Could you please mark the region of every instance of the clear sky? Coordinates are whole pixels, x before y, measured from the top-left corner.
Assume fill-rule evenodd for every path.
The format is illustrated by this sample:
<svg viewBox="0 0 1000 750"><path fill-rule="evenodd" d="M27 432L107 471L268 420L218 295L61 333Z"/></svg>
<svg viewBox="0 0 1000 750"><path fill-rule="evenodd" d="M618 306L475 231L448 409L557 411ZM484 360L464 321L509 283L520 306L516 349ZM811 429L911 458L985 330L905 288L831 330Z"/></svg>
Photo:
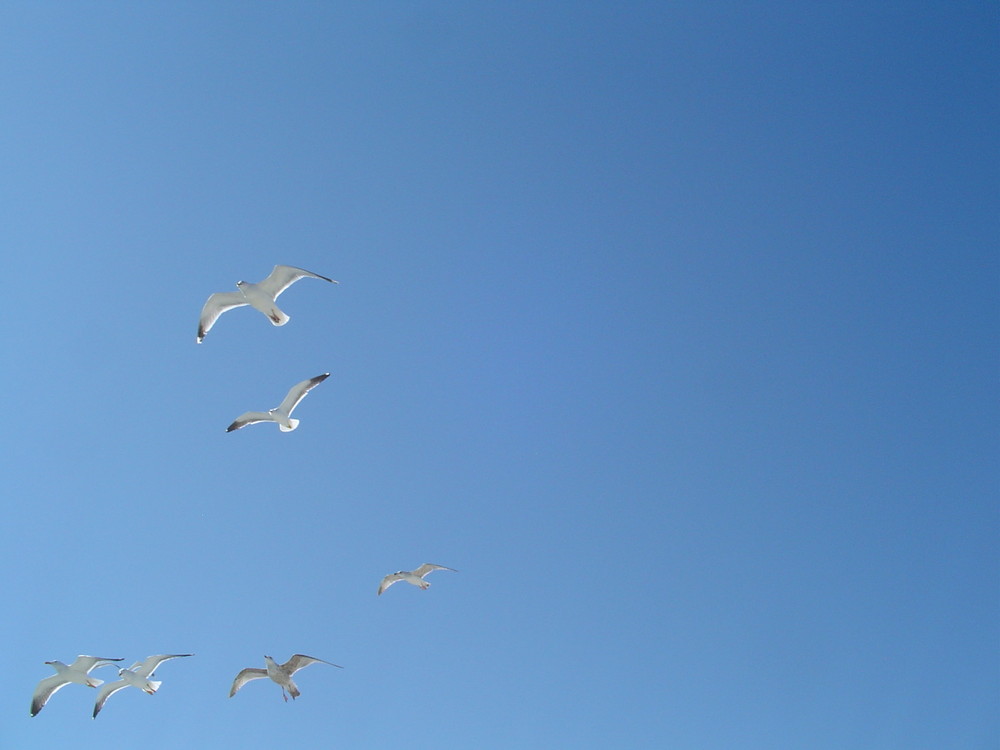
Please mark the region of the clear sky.
<svg viewBox="0 0 1000 750"><path fill-rule="evenodd" d="M1000 200L998 8L996 2L5 2L0 10L0 231L7 271L3 312L3 595L0 749L107 748L385 748L982 749L1000 746L1000 430ZM29 699L49 660L88 654L136 659L171 651L197 655L162 665L160 693L120 692L91 720L95 691L71 684L30 719ZM199 311L209 294L263 278L276 263L301 266L341 282L300 281L279 300L292 321L280 329L249 308L226 313L201 345L194 343ZM297 676L302 698L284 704L277 684L256 681L228 699L235 673L299 651L345 666L312 666ZM332 372L299 406L297 432L259 424L228 435L224 428L242 411L274 407L294 382ZM382 575L425 562L447 565L425 592L401 583L376 598Z"/></svg>

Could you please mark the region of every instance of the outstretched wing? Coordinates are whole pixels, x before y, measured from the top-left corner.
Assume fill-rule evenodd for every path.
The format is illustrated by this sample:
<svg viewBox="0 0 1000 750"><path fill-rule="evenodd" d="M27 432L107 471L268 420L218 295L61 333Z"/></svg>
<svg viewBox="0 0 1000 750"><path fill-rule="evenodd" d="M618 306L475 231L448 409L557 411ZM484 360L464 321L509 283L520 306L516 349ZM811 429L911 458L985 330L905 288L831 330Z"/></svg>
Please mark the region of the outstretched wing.
<svg viewBox="0 0 1000 750"><path fill-rule="evenodd" d="M245 668L238 673L232 685L229 697L233 697L240 688L248 682L254 680L268 677L267 669L255 668Z"/></svg>
<svg viewBox="0 0 1000 750"><path fill-rule="evenodd" d="M167 660L191 656L193 654L173 654L169 655L152 655L148 657L135 669L135 673L139 676L145 678L149 678L160 663Z"/></svg>
<svg viewBox="0 0 1000 750"><path fill-rule="evenodd" d="M297 405L311 389L329 377L330 373L325 373L320 375L299 383L291 388L285 398L278 407L279 410L290 416L292 412Z"/></svg>
<svg viewBox="0 0 1000 750"><path fill-rule="evenodd" d="M329 278L300 268L283 265L276 265L270 274L263 280L257 284L258 288L276 299L281 293L297 280L308 277L320 279L332 283L339 283Z"/></svg>
<svg viewBox="0 0 1000 750"><path fill-rule="evenodd" d="M239 417L227 427L226 431L231 432L251 424L266 421L275 421L269 413L254 411L248 411Z"/></svg>
<svg viewBox="0 0 1000 750"><path fill-rule="evenodd" d="M70 666L71 669L83 672L88 673L95 668L113 663L122 661L124 658L114 658L98 657L83 655L79 655Z"/></svg>
<svg viewBox="0 0 1000 750"><path fill-rule="evenodd" d="M225 292L215 293L210 296L204 305L200 316L197 342L201 343L207 333L221 314L233 308L243 306L248 304L242 293L238 292Z"/></svg>
<svg viewBox="0 0 1000 750"><path fill-rule="evenodd" d="M387 575L381 581L377 594L377 595L381 595L384 591L396 582L402 580L403 576L399 572Z"/></svg>
<svg viewBox="0 0 1000 750"><path fill-rule="evenodd" d="M283 670L287 671L290 675L314 663L323 663L340 668L344 668L339 665L333 664L327 661L313 657L301 654L295 654L281 666Z"/></svg>
<svg viewBox="0 0 1000 750"><path fill-rule="evenodd" d="M422 578L432 571L439 570L446 570L456 572L454 569L444 566L428 563L424 563L417 567L412 573Z"/></svg>
<svg viewBox="0 0 1000 750"><path fill-rule="evenodd" d="M96 717L103 707L107 699L116 692L128 686L128 683L124 679L113 682L106 683L99 688L98 693L93 712L92 719Z"/></svg>
<svg viewBox="0 0 1000 750"><path fill-rule="evenodd" d="M38 684L33 695L30 712L31 717L37 715L54 693L70 682L58 674L42 679Z"/></svg>

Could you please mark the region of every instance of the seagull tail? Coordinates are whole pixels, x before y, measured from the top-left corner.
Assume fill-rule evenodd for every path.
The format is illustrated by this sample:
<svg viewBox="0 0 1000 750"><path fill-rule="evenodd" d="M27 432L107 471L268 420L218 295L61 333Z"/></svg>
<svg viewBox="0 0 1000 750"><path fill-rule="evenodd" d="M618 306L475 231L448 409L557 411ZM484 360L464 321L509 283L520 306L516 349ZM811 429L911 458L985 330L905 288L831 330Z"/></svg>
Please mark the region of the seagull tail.
<svg viewBox="0 0 1000 750"><path fill-rule="evenodd" d="M151 688L154 693L158 690L162 683L162 681L149 681L149 685Z"/></svg>
<svg viewBox="0 0 1000 750"><path fill-rule="evenodd" d="M282 424L279 424L279 429L283 432L289 432L295 430L299 424L299 420L293 418L289 420L289 426L287 427Z"/></svg>
<svg viewBox="0 0 1000 750"><path fill-rule="evenodd" d="M276 307L273 307L268 315L271 321L274 326L283 326L290 320L290 316L289 316L281 310Z"/></svg>

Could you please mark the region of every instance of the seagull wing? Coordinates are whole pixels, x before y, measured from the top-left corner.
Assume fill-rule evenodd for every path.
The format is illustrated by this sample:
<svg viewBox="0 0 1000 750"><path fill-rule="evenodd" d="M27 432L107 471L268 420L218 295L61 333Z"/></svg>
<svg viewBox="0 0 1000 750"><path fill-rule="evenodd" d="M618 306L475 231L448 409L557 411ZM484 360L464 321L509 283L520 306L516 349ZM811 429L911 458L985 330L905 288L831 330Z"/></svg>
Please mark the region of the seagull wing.
<svg viewBox="0 0 1000 750"><path fill-rule="evenodd" d="M238 292L225 292L215 293L210 296L204 305L200 316L197 342L200 343L221 314L233 308L243 306L248 304L242 293Z"/></svg>
<svg viewBox="0 0 1000 750"><path fill-rule="evenodd" d="M38 684L33 694L30 712L31 717L37 715L54 693L70 682L58 674L42 679Z"/></svg>
<svg viewBox="0 0 1000 750"><path fill-rule="evenodd" d="M88 673L95 668L113 663L122 661L124 658L112 658L98 657L83 655L79 655L69 667L74 670L80 671L84 673Z"/></svg>
<svg viewBox="0 0 1000 750"><path fill-rule="evenodd" d="M169 655L152 655L146 658L135 670L137 675L144 678L149 678L157 667L164 661L177 658L192 656L192 654L173 654Z"/></svg>
<svg viewBox="0 0 1000 750"><path fill-rule="evenodd" d="M276 265L270 274L263 280L257 284L258 288L276 299L281 293L297 280L308 277L320 279L333 283L339 283L331 279L300 268L283 265Z"/></svg>
<svg viewBox="0 0 1000 750"><path fill-rule="evenodd" d="M113 682L106 683L99 688L98 693L93 712L92 719L96 717L103 707L107 699L116 692L128 686L128 683L124 679Z"/></svg>
<svg viewBox="0 0 1000 750"><path fill-rule="evenodd" d="M266 421L275 421L270 413L254 411L248 411L239 417L227 427L227 432L232 432L248 425Z"/></svg>
<svg viewBox="0 0 1000 750"><path fill-rule="evenodd" d="M285 398L277 409L289 416L297 405L311 389L329 377L330 373L323 374L301 382L291 388Z"/></svg>
<svg viewBox="0 0 1000 750"><path fill-rule="evenodd" d="M412 571L414 575L423 578L429 573L436 570L446 570L456 572L454 569L444 566L428 563L424 563Z"/></svg>
<svg viewBox="0 0 1000 750"><path fill-rule="evenodd" d="M313 657L301 654L295 654L280 667L291 675L300 670L314 663L323 663L340 668L344 668L339 665L333 664L327 661Z"/></svg>
<svg viewBox="0 0 1000 750"><path fill-rule="evenodd" d="M379 587L377 595L381 595L385 590L396 582L402 580L403 576L399 573L394 573L385 576L382 580Z"/></svg>
<svg viewBox="0 0 1000 750"><path fill-rule="evenodd" d="M268 677L267 670L259 668L245 668L238 673L232 685L229 697L233 697L240 688L249 681Z"/></svg>

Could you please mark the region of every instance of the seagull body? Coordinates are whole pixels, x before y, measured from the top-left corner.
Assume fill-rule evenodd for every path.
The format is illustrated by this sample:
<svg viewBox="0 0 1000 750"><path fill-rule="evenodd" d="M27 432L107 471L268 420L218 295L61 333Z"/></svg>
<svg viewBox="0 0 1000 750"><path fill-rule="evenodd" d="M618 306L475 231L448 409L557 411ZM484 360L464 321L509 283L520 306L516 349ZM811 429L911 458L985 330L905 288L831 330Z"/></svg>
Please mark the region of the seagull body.
<svg viewBox="0 0 1000 750"><path fill-rule="evenodd" d="M275 662L271 656L265 656L266 669L246 668L240 671L233 682L229 697L233 697L244 684L252 680L267 677L281 686L283 698L287 703L288 697L287 692L294 699L301 695L292 677L296 672L313 663L322 663L341 668L340 666L317 658L295 653L286 663L280 665Z"/></svg>
<svg viewBox="0 0 1000 750"><path fill-rule="evenodd" d="M192 656L192 654L174 654L170 655L153 655L141 662L136 662L129 669L121 668L119 672L120 680L104 684L99 690L93 713L93 719L98 715L107 699L116 692L131 685L150 695L154 694L162 683L150 679L153 675L155 669L164 661L171 659Z"/></svg>
<svg viewBox="0 0 1000 750"><path fill-rule="evenodd" d="M81 684L95 688L104 681L89 676L89 672L98 667L105 666L121 660L123 658L106 658L83 655L79 655L70 666L58 660L44 662L56 670L57 674L43 679L39 682L33 695L31 706L30 715L34 716L38 714L53 694L66 685L72 683Z"/></svg>
<svg viewBox="0 0 1000 750"><path fill-rule="evenodd" d="M332 283L340 283L332 279L293 266L276 265L268 277L257 283L241 281L237 282L238 291L214 293L208 299L203 307L200 318L197 342L201 343L220 315L233 308L249 305L266 315L275 326L281 326L288 322L289 316L279 309L276 304L277 297L294 282L303 278L316 278Z"/></svg>
<svg viewBox="0 0 1000 750"><path fill-rule="evenodd" d="M428 563L424 563L412 571L398 571L384 577L381 582L378 591L379 596L390 586L399 581L404 581L425 590L431 585L423 578L430 573L437 570L445 570L456 572L454 569L443 566Z"/></svg>
<svg viewBox="0 0 1000 750"><path fill-rule="evenodd" d="M279 406L266 412L248 411L239 417L227 428L226 432L231 432L251 424L267 421L276 422L283 433L295 430L299 423L299 419L290 419L290 414L309 391L328 377L330 373L323 374L301 382L292 387Z"/></svg>

